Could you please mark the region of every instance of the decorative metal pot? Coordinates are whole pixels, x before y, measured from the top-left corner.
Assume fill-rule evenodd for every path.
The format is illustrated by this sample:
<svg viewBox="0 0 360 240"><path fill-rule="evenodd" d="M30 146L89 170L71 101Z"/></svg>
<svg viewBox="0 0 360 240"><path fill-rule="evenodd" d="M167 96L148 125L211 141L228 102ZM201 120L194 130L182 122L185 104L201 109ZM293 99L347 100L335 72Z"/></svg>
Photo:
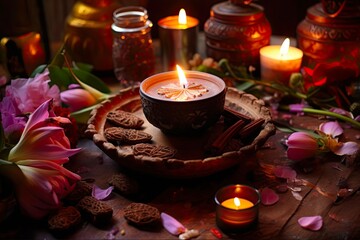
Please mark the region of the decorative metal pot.
<svg viewBox="0 0 360 240"><path fill-rule="evenodd" d="M358 62L360 61L360 1L356 0L322 0L322 2L314 5L307 10L307 17L297 26L297 37L299 48L304 51L303 65L311 67L320 62L324 62L339 59L342 57L351 58Z"/></svg>
<svg viewBox="0 0 360 240"><path fill-rule="evenodd" d="M215 60L219 60L222 58L226 58L232 63L237 65L248 66L252 65L258 69L260 65L259 60L259 50L264 46L269 45L272 31L269 23L265 15L262 7L249 1L235 0L229 0L229 1L216 4L211 8L210 17L205 23L204 28L206 39L206 48L207 56L214 58Z"/></svg>

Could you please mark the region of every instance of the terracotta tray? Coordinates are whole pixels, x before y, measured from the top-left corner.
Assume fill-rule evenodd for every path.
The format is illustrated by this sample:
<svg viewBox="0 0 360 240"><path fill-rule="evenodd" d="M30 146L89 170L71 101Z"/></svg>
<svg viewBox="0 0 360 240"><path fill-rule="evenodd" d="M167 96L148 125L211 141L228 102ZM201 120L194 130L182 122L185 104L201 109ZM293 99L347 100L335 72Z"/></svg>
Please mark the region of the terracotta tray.
<svg viewBox="0 0 360 240"><path fill-rule="evenodd" d="M224 122L220 120L217 124L213 126L205 132L197 135L185 136L166 135L160 130L149 123L146 119L143 113L139 93L139 88L133 89L126 89L110 99L103 102L99 106L91 112L86 131L86 133L102 151L122 166L141 173L169 178L190 178L207 176L241 163L246 155L254 153L258 148L262 146L269 137L275 133L275 127L271 121L271 117L269 109L265 106L263 101L258 99L252 95L239 91L233 88L228 88L224 105L253 119L263 118L265 121L261 127L260 131L245 144L244 143L239 147L215 156L209 156L206 152L206 147L224 131ZM139 156L133 154L132 147L127 145L119 146L107 141L103 134L105 128L109 126L106 119L109 112L116 109L121 109L132 113L143 119L145 122L142 130L152 135L153 139L152 144L168 146L174 148L176 151L175 157L169 159L147 156Z"/></svg>

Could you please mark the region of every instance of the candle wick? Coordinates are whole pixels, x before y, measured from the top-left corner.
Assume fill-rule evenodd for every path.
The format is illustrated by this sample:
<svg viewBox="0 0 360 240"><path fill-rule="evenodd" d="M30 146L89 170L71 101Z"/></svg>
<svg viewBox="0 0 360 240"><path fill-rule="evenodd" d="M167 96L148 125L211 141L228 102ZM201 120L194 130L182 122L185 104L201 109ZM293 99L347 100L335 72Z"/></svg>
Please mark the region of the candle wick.
<svg viewBox="0 0 360 240"><path fill-rule="evenodd" d="M184 83L183 86L184 90L186 87L186 85Z"/></svg>

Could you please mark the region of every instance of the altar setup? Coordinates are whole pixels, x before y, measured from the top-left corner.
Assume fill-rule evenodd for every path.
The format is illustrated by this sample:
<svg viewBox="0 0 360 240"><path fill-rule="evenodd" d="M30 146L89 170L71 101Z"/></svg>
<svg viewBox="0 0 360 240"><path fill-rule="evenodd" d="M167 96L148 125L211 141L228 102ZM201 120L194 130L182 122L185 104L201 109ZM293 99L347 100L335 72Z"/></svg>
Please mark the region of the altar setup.
<svg viewBox="0 0 360 240"><path fill-rule="evenodd" d="M267 18L265 7L257 1L247 0L214 1L204 22L195 12L181 7L175 14L153 16L151 1L133 1L129 3L113 0L77 0L63 23L63 41L43 45L44 31L19 34L15 30L3 37L1 25L0 72L0 239L335 239L358 239L360 235L360 209L358 205L360 185L360 5L357 0L322 0L309 6L302 20L297 23L296 36L274 35L272 22ZM45 19L45 6L39 1L39 15Z"/></svg>

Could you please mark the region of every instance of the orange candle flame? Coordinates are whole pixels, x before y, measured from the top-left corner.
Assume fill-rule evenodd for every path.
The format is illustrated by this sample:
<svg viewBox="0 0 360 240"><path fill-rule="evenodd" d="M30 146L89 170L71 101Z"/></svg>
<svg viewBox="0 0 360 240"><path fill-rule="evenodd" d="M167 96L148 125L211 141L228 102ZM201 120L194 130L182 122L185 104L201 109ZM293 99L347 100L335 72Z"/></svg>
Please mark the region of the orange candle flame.
<svg viewBox="0 0 360 240"><path fill-rule="evenodd" d="M178 23L184 25L188 24L187 23L187 19L186 12L183 8L181 10L180 8L178 19Z"/></svg>
<svg viewBox="0 0 360 240"><path fill-rule="evenodd" d="M283 42L280 48L280 56L282 56L282 57L287 55L289 50L290 43L290 39L288 38L286 38Z"/></svg>
<svg viewBox="0 0 360 240"><path fill-rule="evenodd" d="M184 87L182 88L187 88L188 86L188 82L186 78L185 74L181 67L178 65L176 65L178 77L179 78L180 86Z"/></svg>

